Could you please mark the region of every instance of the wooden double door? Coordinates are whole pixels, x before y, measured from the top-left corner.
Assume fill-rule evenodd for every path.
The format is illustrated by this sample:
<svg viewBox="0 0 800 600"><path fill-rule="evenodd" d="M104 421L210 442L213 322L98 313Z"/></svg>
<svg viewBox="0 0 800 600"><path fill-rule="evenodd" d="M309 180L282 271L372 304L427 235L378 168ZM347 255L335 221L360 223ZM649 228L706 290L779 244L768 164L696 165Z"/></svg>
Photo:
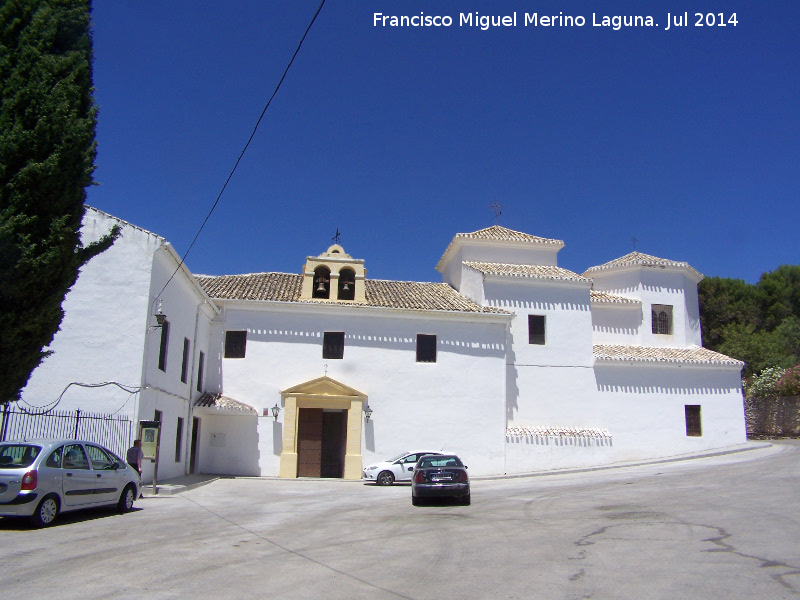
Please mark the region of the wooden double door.
<svg viewBox="0 0 800 600"><path fill-rule="evenodd" d="M347 410L333 410L318 408L300 408L298 418L297 447L298 462L297 477L342 478L344 474L344 462L346 449L347 419Z"/></svg>

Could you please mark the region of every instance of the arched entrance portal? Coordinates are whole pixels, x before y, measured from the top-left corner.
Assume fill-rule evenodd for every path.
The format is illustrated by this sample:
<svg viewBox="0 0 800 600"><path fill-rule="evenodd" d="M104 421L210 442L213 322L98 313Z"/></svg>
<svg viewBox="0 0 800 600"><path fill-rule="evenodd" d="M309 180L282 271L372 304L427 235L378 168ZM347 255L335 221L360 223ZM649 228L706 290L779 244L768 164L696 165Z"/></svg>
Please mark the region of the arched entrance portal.
<svg viewBox="0 0 800 600"><path fill-rule="evenodd" d="M331 378L324 376L298 385L281 392L284 405L283 443L280 461L280 477L286 478L307 477L338 477L346 479L360 479L362 466L361 449L361 422L362 408L367 399L366 395Z"/></svg>

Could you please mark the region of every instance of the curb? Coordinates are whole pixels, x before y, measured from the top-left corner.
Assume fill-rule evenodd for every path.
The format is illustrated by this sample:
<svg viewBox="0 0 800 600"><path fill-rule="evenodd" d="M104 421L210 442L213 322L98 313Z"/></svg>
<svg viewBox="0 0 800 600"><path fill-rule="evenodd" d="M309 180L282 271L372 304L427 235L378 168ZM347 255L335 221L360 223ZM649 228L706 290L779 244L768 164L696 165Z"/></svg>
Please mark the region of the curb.
<svg viewBox="0 0 800 600"><path fill-rule="evenodd" d="M714 450L702 453L682 455L641 461L617 463L587 467L561 469L514 474L494 475L471 477L471 480L486 480L509 479L532 477L538 477L552 475L571 474L615 469L619 469L649 465L661 464L721 456L764 449L773 447L773 443L763 442L749 443L745 446L738 446L726 449Z"/></svg>

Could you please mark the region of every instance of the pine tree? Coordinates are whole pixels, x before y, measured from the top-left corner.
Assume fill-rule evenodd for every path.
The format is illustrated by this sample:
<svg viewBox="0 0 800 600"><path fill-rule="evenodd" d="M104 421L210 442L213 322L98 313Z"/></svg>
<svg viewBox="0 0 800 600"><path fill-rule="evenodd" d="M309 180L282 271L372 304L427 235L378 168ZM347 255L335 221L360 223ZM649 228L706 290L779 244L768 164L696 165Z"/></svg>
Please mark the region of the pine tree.
<svg viewBox="0 0 800 600"><path fill-rule="evenodd" d="M0 380L0 404L18 399L33 370L51 353L46 350L63 320L62 301L77 278L81 265L109 247L120 233L116 228L96 243L83 247L79 238L87 186L91 184L94 167L96 111L92 94L92 50L90 32L90 0L5 0L0 7L0 360L3 376Z"/></svg>

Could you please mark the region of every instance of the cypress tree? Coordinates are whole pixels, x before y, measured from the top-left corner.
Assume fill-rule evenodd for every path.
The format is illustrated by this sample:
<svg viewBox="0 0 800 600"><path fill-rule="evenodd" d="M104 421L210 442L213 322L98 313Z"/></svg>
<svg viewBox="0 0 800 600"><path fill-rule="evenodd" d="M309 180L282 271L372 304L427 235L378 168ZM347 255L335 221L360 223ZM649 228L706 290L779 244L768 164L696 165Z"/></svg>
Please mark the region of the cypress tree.
<svg viewBox="0 0 800 600"><path fill-rule="evenodd" d="M3 376L0 380L0 404L18 399L33 370L51 353L46 350L63 320L62 301L77 278L81 265L109 247L120 233L116 228L100 240L84 247L79 237L87 186L93 183L96 113L92 92L92 49L90 31L90 0L5 0L0 7L0 358Z"/></svg>

